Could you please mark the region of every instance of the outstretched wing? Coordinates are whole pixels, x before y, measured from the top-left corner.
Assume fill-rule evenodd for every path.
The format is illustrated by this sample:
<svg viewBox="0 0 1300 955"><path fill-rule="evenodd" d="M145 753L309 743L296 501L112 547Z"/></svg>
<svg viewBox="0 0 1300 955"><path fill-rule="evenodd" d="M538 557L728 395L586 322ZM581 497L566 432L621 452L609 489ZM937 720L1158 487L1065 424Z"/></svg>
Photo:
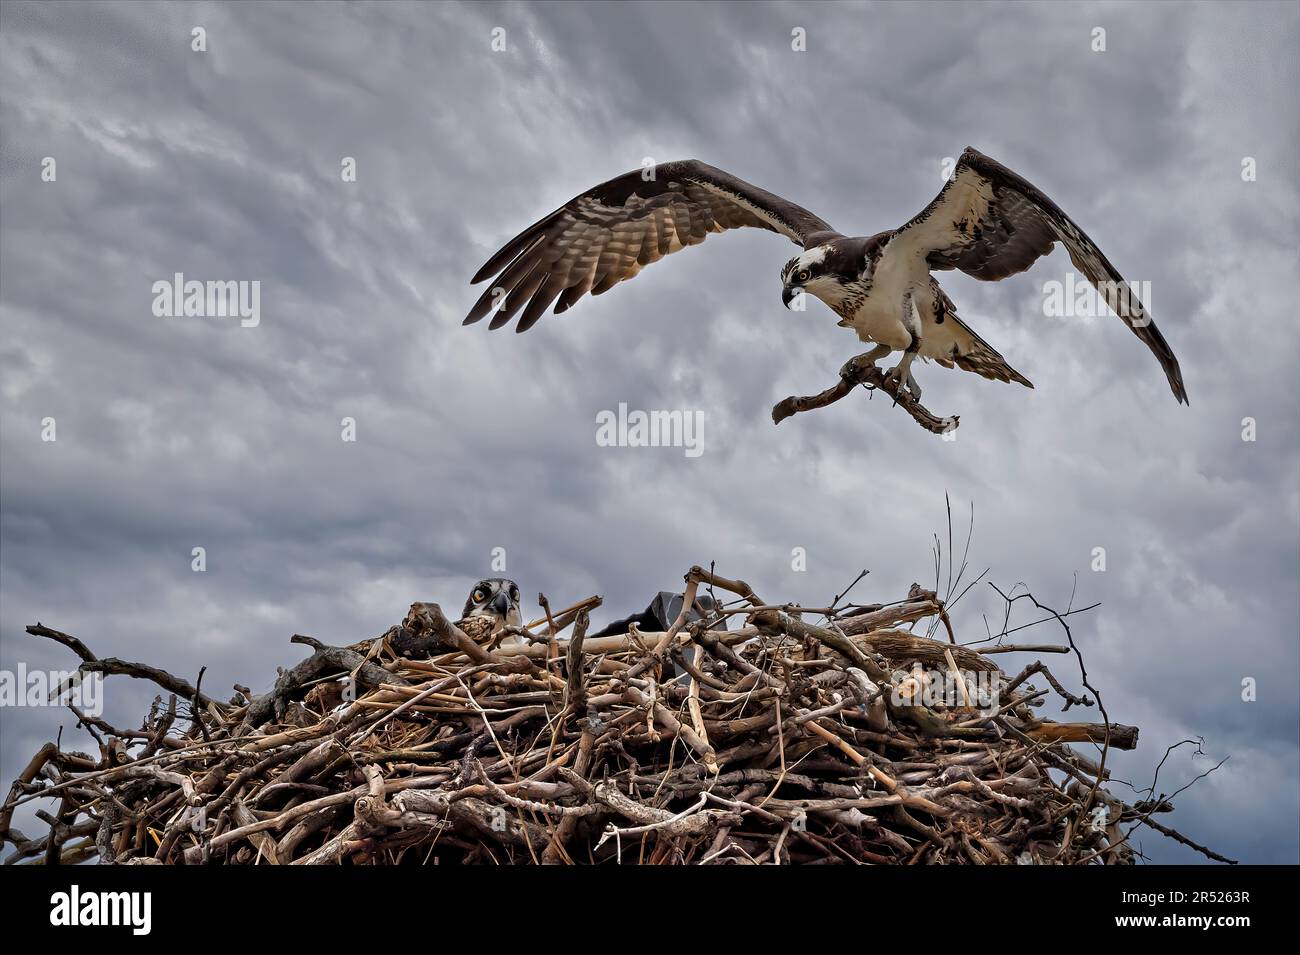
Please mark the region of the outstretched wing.
<svg viewBox="0 0 1300 955"><path fill-rule="evenodd" d="M686 159L628 173L586 191L519 234L490 258L471 280L475 284L495 275L496 279L470 311L463 324L478 322L500 304L488 327L500 328L524 307L516 332L530 328L558 296L555 313L563 312L587 292L596 295L637 274L641 268L684 247L702 242L709 233L748 226L776 232L807 248L839 235L825 221L795 204L699 161Z"/></svg>
<svg viewBox="0 0 1300 955"><path fill-rule="evenodd" d="M1112 308L1156 356L1178 401L1188 401L1177 359L1135 293L1087 235L1053 201L1025 179L969 146L962 154L953 175L935 199L922 212L900 229L893 240L926 256L930 268L942 270L958 269L976 278L992 282L1025 270L1059 241L1064 244L1076 269L1082 272Z"/></svg>

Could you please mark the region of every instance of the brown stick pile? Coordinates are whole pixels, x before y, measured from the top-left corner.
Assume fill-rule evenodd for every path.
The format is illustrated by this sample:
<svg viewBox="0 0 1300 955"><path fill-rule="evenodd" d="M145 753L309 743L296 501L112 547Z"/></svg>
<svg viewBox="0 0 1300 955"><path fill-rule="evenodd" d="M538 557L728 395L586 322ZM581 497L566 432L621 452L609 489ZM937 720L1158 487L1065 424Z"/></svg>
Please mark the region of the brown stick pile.
<svg viewBox="0 0 1300 955"><path fill-rule="evenodd" d="M172 864L620 863L697 864L1131 863L1130 832L1144 824L1222 861L1228 861L1151 818L1172 808L1163 797L1130 805L1105 791L1107 753L1136 746L1138 729L1109 722L1053 722L1038 713L1050 693L1072 706L1091 707L1095 700L1068 692L1041 662L1009 677L996 664L1004 645L983 653L955 644L943 601L918 586L896 604L808 609L766 603L746 584L695 566L686 576L686 609L706 587L720 609L701 617L684 611L665 632L586 638L591 598L531 625L526 646L477 647L432 604L415 604L403 624L373 641L346 649L295 636L314 651L259 698L242 687L228 703L210 699L195 685L151 666L96 658L80 640L37 624L27 631L62 643L83 658L82 669L151 679L166 689L138 729L124 730L77 711L78 721L101 743L99 755L67 752L50 742L34 756L0 808L0 843L15 847L5 862ZM30 838L11 826L17 806L36 800L48 832ZM926 639L905 628L931 617L943 621L949 640ZM1035 646L1029 650L1070 653L1073 647Z"/></svg>

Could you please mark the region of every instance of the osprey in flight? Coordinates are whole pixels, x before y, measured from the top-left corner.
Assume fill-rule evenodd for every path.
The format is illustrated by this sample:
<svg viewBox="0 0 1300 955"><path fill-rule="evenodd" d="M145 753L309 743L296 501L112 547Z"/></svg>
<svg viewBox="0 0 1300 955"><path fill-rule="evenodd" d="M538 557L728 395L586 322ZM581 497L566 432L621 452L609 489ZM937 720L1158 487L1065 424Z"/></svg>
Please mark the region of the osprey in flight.
<svg viewBox="0 0 1300 955"><path fill-rule="evenodd" d="M1052 200L1019 175L972 148L966 148L938 196L919 214L898 228L867 237L847 237L808 210L695 159L670 162L617 177L579 195L508 242L472 277L475 284L496 275L496 280L471 309L463 324L474 324L495 311L488 327L501 328L523 309L516 331L526 331L555 302L555 314L565 311L586 293L599 295L664 256L703 241L709 233L751 226L779 233L804 248L781 271L783 301L787 306L805 292L823 301L863 340L877 346L863 357L871 364L898 350L902 357L885 377L920 398L911 366L917 356L998 380L1034 386L957 316L954 305L930 273L956 268L980 280L995 281L1023 271L1062 241L1074 264L1157 358L1179 403L1188 400L1175 355L1131 289L1093 242Z"/></svg>

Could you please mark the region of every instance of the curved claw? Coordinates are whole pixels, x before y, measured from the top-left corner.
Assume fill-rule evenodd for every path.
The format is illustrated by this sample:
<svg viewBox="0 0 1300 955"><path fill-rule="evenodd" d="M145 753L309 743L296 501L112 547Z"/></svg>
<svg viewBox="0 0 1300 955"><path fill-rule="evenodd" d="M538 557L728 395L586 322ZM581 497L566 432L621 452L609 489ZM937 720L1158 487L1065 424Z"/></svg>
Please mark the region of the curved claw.
<svg viewBox="0 0 1300 955"><path fill-rule="evenodd" d="M892 384L900 397L905 393L913 400L919 401L921 394L920 388L906 363L902 362L890 369L884 374L884 382Z"/></svg>
<svg viewBox="0 0 1300 955"><path fill-rule="evenodd" d="M839 377L843 379L858 380L865 363L860 360L861 356L855 356L844 363L839 372Z"/></svg>

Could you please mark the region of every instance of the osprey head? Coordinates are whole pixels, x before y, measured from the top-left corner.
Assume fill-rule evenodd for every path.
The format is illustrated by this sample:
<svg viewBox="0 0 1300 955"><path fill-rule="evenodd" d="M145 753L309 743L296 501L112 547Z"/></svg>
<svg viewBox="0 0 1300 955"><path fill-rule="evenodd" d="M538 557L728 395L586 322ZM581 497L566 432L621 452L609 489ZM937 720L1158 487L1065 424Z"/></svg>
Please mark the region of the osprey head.
<svg viewBox="0 0 1300 955"><path fill-rule="evenodd" d="M851 270L846 274L841 273L847 263L847 258L836 244L836 239L821 245L808 249L791 259L782 269L782 301L788 309L797 296L807 293L828 304L832 304L844 296L844 285L857 277L857 269Z"/></svg>
<svg viewBox="0 0 1300 955"><path fill-rule="evenodd" d="M491 617L498 625L511 626L523 626L519 606L520 592L518 586L514 581L504 578L488 578L479 581L471 592L462 613L462 617Z"/></svg>

